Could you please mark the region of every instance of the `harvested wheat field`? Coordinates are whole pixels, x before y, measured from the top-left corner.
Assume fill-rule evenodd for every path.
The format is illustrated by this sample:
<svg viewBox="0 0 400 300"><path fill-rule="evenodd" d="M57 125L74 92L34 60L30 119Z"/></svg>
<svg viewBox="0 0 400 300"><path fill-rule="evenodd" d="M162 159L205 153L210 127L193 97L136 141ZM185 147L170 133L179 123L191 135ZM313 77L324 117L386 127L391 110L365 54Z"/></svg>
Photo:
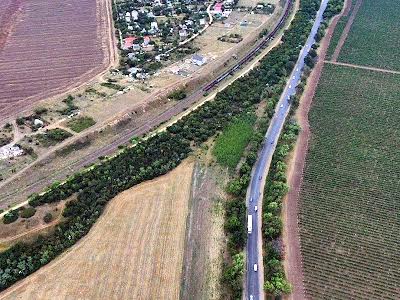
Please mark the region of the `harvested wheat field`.
<svg viewBox="0 0 400 300"><path fill-rule="evenodd" d="M111 9L109 0L6 0L0 2L0 119L22 111L38 101L50 96L61 93L90 79L105 69L114 59L114 48L112 44L112 30Z"/></svg>
<svg viewBox="0 0 400 300"><path fill-rule="evenodd" d="M147 299L178 299L180 287L187 216L193 166L192 162L187 160L178 167L166 175L124 191L111 201L103 214L86 237L69 251L48 265L19 283L0 294L0 299Z"/></svg>

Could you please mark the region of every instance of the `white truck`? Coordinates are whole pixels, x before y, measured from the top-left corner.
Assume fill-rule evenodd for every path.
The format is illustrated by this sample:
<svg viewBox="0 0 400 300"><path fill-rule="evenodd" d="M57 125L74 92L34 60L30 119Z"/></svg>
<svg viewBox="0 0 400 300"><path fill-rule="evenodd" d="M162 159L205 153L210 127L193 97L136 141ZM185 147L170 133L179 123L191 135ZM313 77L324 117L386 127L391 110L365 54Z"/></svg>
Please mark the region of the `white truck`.
<svg viewBox="0 0 400 300"><path fill-rule="evenodd" d="M252 232L252 215L248 215L248 234L251 234Z"/></svg>

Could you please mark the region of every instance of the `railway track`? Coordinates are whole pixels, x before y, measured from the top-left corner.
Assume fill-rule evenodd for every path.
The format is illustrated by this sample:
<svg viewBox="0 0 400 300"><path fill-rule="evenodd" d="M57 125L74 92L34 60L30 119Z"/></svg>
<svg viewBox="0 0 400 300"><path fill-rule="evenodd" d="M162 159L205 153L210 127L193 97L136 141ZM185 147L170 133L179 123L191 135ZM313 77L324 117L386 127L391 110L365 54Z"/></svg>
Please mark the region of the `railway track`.
<svg viewBox="0 0 400 300"><path fill-rule="evenodd" d="M284 9L284 12L272 31L264 38L232 67L225 71L212 81L199 88L186 98L173 106L167 109L158 115L151 118L145 123L135 128L126 129L119 133L118 137L111 143L102 147L80 159L69 164L67 168L73 172L94 162L101 156L106 156L111 154L117 150L119 145L125 144L134 136L138 136L146 134L168 120L194 105L203 94L209 92L225 79L235 73L244 65L252 60L258 54L260 50L266 47L284 25L289 15L293 0L288 0ZM28 194L39 191L55 180L61 180L65 178L65 175L61 169L60 171L41 178L23 188L8 191L0 196L0 201L2 205L13 204L13 199L17 193L26 193Z"/></svg>
<svg viewBox="0 0 400 300"><path fill-rule="evenodd" d="M239 69L250 61L258 54L260 50L266 47L270 41L274 38L277 33L284 25L289 14L291 7L293 3L293 0L288 0L283 14L278 22L272 31L257 44L259 45L256 46L242 58L239 62L223 73L211 82L204 86L203 89L204 92L208 92L228 77L232 75Z"/></svg>

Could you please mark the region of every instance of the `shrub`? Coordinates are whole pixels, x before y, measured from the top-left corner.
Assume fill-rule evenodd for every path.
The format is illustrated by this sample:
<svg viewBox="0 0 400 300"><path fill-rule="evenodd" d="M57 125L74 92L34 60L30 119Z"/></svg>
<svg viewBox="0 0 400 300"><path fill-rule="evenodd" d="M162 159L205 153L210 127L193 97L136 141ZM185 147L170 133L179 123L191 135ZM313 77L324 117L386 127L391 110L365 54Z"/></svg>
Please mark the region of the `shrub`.
<svg viewBox="0 0 400 300"><path fill-rule="evenodd" d="M178 100L182 100L187 97L185 90L186 89L178 89L180 90L176 90L170 93L168 96L169 99Z"/></svg>
<svg viewBox="0 0 400 300"><path fill-rule="evenodd" d="M11 210L10 212L6 213L3 217L3 223L5 224L9 224L15 222L18 218L18 211L16 210Z"/></svg>
<svg viewBox="0 0 400 300"><path fill-rule="evenodd" d="M30 218L35 215L36 211L37 210L33 207L27 207L29 208L25 208L20 211L20 217L25 218Z"/></svg>
<svg viewBox="0 0 400 300"><path fill-rule="evenodd" d="M72 134L64 130L59 128L54 128L56 129L52 129L45 131L47 132L43 134L39 134L36 136L39 142L45 147L53 146L54 145L72 136Z"/></svg>
<svg viewBox="0 0 400 300"><path fill-rule="evenodd" d="M80 117L72 120L67 123L67 126L70 128L74 131L78 133L84 130L84 129L88 128L92 126L96 123L94 119L90 117L84 116L86 117Z"/></svg>
<svg viewBox="0 0 400 300"><path fill-rule="evenodd" d="M43 220L45 223L50 223L53 219L53 215L49 212L48 212L44 215Z"/></svg>

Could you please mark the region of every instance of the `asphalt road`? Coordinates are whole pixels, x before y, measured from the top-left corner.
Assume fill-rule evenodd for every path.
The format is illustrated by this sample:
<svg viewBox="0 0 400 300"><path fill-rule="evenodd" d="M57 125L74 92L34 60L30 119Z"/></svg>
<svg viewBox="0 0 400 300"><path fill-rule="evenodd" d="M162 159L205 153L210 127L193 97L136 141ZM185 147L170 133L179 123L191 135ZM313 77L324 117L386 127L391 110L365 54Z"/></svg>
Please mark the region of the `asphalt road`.
<svg viewBox="0 0 400 300"><path fill-rule="evenodd" d="M252 232L248 235L248 239L246 249L247 254L246 271L246 289L247 299L252 299L254 300L263 299L263 268L258 267L262 264L261 241L261 227L262 215L261 208L262 204L263 188L266 175L267 176L273 154L287 115L290 109L290 104L288 100L291 96L295 94L295 89L299 82L304 64L304 60L315 41L315 37L322 20L323 13L327 7L328 0L322 0L321 5L306 43L300 53L298 60L283 92L265 137L263 147L254 168L247 199L248 207L248 215L252 215ZM257 264L257 271L254 270L254 264ZM255 206L259 208L255 212Z"/></svg>

